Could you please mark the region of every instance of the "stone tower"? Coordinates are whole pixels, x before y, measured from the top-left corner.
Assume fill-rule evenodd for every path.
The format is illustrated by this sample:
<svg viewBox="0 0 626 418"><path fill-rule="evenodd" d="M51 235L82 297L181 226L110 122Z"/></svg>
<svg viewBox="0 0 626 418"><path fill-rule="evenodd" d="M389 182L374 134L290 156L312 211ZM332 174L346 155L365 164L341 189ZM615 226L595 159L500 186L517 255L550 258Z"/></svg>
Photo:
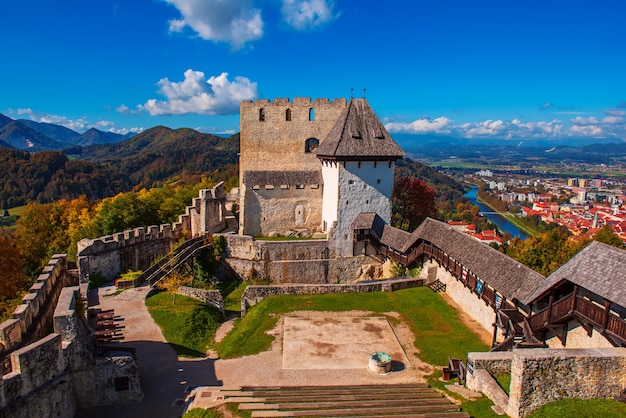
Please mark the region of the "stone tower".
<svg viewBox="0 0 626 418"><path fill-rule="evenodd" d="M404 151L395 143L365 99L357 99L353 98L337 120L333 127L318 148L316 154L322 165L323 190L322 229L329 234L329 246L336 256L352 256L352 223L359 214L366 212L376 213L388 224L391 219L391 197L393 185L395 161L405 155Z"/></svg>
<svg viewBox="0 0 626 418"><path fill-rule="evenodd" d="M346 106L346 99L322 99L296 98L292 101L279 97L272 102L268 100L242 101L240 105L240 208L239 233L247 235L269 235L273 233L283 234L287 231L297 229L320 230L322 215L322 194L323 186L320 161L316 158L315 150L330 131Z"/></svg>

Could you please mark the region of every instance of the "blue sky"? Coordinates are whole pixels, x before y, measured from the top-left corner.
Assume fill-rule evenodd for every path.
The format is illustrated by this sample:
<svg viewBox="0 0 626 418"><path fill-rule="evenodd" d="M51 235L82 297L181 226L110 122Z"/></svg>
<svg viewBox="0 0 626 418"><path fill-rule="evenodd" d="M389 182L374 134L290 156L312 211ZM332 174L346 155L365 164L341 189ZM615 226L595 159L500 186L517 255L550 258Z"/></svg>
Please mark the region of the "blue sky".
<svg viewBox="0 0 626 418"><path fill-rule="evenodd" d="M188 127L211 133L231 133L239 131L238 102L243 99L286 97L342 97L362 97L364 87L369 102L391 132L510 139L588 137L626 137L626 1L564 1L480 1L260 0L14 0L3 2L0 35L3 60L0 66L0 112L8 116L61 124L81 132L91 127L123 133L157 126Z"/></svg>

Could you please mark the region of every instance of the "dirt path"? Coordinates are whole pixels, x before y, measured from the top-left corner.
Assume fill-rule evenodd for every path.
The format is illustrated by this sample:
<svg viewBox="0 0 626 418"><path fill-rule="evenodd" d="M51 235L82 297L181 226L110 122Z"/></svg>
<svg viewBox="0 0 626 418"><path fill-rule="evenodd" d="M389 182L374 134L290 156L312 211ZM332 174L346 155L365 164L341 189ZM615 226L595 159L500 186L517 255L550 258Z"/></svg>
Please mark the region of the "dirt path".
<svg viewBox="0 0 626 418"><path fill-rule="evenodd" d="M179 359L175 351L165 340L160 329L151 318L144 301L149 290L148 286L126 290L114 296L115 286L97 288L99 294L91 296L101 309L114 309L115 315L123 319L122 339L120 345L136 348L138 365L144 397L141 403L128 405L91 408L80 411L76 417L93 418L168 417L181 417L183 405L176 405L176 400L186 398L185 389L191 385L218 385L222 384L215 376L214 359L189 360Z"/></svg>

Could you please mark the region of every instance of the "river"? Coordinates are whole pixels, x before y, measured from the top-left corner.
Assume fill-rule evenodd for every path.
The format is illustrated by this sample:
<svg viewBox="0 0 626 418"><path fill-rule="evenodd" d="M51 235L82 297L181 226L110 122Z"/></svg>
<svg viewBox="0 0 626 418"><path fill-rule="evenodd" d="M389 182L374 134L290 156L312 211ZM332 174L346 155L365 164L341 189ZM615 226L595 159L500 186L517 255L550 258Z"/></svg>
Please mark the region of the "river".
<svg viewBox="0 0 626 418"><path fill-rule="evenodd" d="M464 195L471 203L479 207L481 212L491 221L495 224L500 232L508 232L513 237L518 237L522 240L528 238L528 235L526 234L502 215L495 213L493 209L485 205L477 200L477 195L478 187L472 187L471 190Z"/></svg>

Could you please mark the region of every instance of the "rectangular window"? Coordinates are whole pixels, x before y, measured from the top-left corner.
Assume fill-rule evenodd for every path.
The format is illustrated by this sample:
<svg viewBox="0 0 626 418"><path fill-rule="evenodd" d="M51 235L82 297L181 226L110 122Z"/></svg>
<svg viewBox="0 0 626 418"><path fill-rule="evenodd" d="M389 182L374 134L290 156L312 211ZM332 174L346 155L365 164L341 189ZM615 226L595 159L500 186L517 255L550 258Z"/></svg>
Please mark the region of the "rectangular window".
<svg viewBox="0 0 626 418"><path fill-rule="evenodd" d="M319 184L313 184L309 187L311 187L311 189L319 189Z"/></svg>
<svg viewBox="0 0 626 418"><path fill-rule="evenodd" d="M265 189L268 190L274 190L274 185L265 185Z"/></svg>
<svg viewBox="0 0 626 418"><path fill-rule="evenodd" d="M281 185L280 184L280 189L285 190L289 189L289 185L283 185L285 184Z"/></svg>
<svg viewBox="0 0 626 418"><path fill-rule="evenodd" d="M260 189L260 185L253 185L252 188L254 190L258 190Z"/></svg>
<svg viewBox="0 0 626 418"><path fill-rule="evenodd" d="M130 381L129 377L125 376L123 377L117 377L114 379L114 383L115 391L125 391L130 390Z"/></svg>
<svg viewBox="0 0 626 418"><path fill-rule="evenodd" d="M354 184L354 180L348 180L348 184L350 185Z"/></svg>
<svg viewBox="0 0 626 418"><path fill-rule="evenodd" d="M376 180L377 184L381 184L382 183L382 179L378 179Z"/></svg>
<svg viewBox="0 0 626 418"><path fill-rule="evenodd" d="M297 186L296 184L296 189L304 189L305 187L305 185L303 184L298 184Z"/></svg>

